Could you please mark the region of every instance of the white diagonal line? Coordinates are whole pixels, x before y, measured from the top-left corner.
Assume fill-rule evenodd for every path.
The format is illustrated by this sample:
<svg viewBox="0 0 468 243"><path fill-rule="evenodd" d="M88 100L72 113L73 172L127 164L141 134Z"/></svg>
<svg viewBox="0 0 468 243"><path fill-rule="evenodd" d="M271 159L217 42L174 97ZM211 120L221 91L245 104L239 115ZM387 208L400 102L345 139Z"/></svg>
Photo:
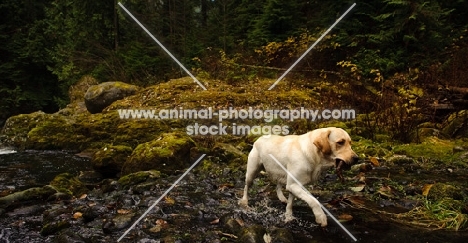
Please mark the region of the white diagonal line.
<svg viewBox="0 0 468 243"><path fill-rule="evenodd" d="M270 157L287 173L289 177L293 179L304 191L308 193L308 194L315 202L319 204L324 211L344 230L354 241L358 241L357 240L341 223L329 212L327 208L322 205L299 181L295 178L295 176L290 173L272 154L269 154Z"/></svg>
<svg viewBox="0 0 468 243"><path fill-rule="evenodd" d="M322 39L341 21L344 16L347 15L356 4L355 2L341 17L337 19L333 25L329 28L314 42L312 46L297 59L296 62L293 63L291 67L287 69L285 73L284 73L278 78L274 84L270 86L268 90L272 90L277 84L280 81L300 62Z"/></svg>
<svg viewBox="0 0 468 243"><path fill-rule="evenodd" d="M159 202L161 200L189 173L204 157L207 154L204 154L190 167L173 183L171 187L164 192L153 204L153 205L148 208L141 216L138 220L136 220L134 224L128 229L124 233L117 241L119 242L121 240L141 221Z"/></svg>
<svg viewBox="0 0 468 243"><path fill-rule="evenodd" d="M167 54L194 80L203 90L207 90L204 85L200 82L198 80L189 70L185 68L183 64L179 62L175 56L173 56L169 50L165 48L165 46L160 43L148 29L137 19L119 2L118 4L134 21L151 37Z"/></svg>

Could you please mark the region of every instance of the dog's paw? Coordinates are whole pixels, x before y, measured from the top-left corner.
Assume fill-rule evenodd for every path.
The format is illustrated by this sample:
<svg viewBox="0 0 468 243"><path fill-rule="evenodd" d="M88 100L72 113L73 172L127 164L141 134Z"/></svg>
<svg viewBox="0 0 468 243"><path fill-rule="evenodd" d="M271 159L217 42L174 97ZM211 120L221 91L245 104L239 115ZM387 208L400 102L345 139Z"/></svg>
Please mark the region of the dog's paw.
<svg viewBox="0 0 468 243"><path fill-rule="evenodd" d="M284 197L279 197L279 199L282 203L287 204L288 202L288 200L283 196Z"/></svg>
<svg viewBox="0 0 468 243"><path fill-rule="evenodd" d="M248 200L242 199L241 198L238 202L238 205L242 207L243 208L249 208L248 204Z"/></svg>
<svg viewBox="0 0 468 243"><path fill-rule="evenodd" d="M292 221L296 219L293 215L289 213L285 213L285 218L284 222L287 223Z"/></svg>
<svg viewBox="0 0 468 243"><path fill-rule="evenodd" d="M316 216L316 223L320 225L322 227L326 227L327 225L327 218L325 214L323 213L322 213L318 215L314 215Z"/></svg>

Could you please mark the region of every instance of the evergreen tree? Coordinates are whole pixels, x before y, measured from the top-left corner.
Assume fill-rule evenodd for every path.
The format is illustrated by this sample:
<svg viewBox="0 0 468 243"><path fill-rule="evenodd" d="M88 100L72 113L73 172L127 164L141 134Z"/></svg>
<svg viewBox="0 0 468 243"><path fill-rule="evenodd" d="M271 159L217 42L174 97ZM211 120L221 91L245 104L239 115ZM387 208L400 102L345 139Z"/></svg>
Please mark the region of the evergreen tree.
<svg viewBox="0 0 468 243"><path fill-rule="evenodd" d="M291 36L298 35L300 28L305 29L304 20L300 10L299 4L295 1L267 0L263 12L259 18L255 23L254 29L249 37L254 45L260 45L268 43L266 42L278 41L282 41Z"/></svg>
<svg viewBox="0 0 468 243"><path fill-rule="evenodd" d="M38 22L44 19L43 6L49 1L9 0L5 0L0 3L0 95L0 124L10 115L21 113L28 113L41 109L50 112L57 110L55 99L63 96L57 89L57 78L46 68L53 63L44 51L47 46L47 41L45 36L38 31L42 26Z"/></svg>

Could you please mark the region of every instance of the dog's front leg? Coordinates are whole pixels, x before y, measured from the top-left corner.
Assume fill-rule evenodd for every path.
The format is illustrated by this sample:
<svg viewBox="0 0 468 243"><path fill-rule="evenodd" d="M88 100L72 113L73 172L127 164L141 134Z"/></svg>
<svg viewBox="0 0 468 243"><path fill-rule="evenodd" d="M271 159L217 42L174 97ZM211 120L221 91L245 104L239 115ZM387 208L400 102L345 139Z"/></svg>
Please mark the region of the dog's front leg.
<svg viewBox="0 0 468 243"><path fill-rule="evenodd" d="M315 216L316 220L317 223L323 227L327 226L327 218L320 205L318 201L312 197L309 193L303 190L301 186L300 186L295 183L293 183L289 184L289 182L286 189L295 196L305 201L311 208ZM288 200L288 206L289 204L289 200ZM292 207L292 202L291 205Z"/></svg>
<svg viewBox="0 0 468 243"><path fill-rule="evenodd" d="M287 203L285 215L285 222L289 222L295 219L294 215L293 217L292 208L294 199L294 195L291 193L290 192L288 198Z"/></svg>
<svg viewBox="0 0 468 243"><path fill-rule="evenodd" d="M248 194L249 186L247 183L244 188L242 200L241 198L238 202L238 203L241 207L248 208Z"/></svg>

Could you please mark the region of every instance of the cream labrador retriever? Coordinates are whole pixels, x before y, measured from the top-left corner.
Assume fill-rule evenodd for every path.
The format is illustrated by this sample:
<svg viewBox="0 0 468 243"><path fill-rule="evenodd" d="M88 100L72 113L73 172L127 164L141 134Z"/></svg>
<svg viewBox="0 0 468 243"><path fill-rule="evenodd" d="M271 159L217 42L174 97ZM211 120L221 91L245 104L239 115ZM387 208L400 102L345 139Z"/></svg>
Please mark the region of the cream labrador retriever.
<svg viewBox="0 0 468 243"><path fill-rule="evenodd" d="M318 180L323 171L335 166L340 179L342 179L341 170L343 166L349 166L357 161L358 157L355 152L351 149L351 139L348 133L341 128L331 127L317 129L302 135L275 136L275 135L263 136L256 141L248 157L245 185L243 196L239 203L241 206L248 207L248 191L258 173L263 169L267 172L271 180L277 183L277 195L280 201L287 203L285 217L286 222L295 218L292 215L292 206L294 197L304 200L311 208L315 216L317 223L323 227L327 226L327 218L318 202L309 196L295 180L288 175L270 155L271 155L279 162L303 185L305 185ZM287 200L283 194L282 189L282 185L286 185L286 190L290 192Z"/></svg>

